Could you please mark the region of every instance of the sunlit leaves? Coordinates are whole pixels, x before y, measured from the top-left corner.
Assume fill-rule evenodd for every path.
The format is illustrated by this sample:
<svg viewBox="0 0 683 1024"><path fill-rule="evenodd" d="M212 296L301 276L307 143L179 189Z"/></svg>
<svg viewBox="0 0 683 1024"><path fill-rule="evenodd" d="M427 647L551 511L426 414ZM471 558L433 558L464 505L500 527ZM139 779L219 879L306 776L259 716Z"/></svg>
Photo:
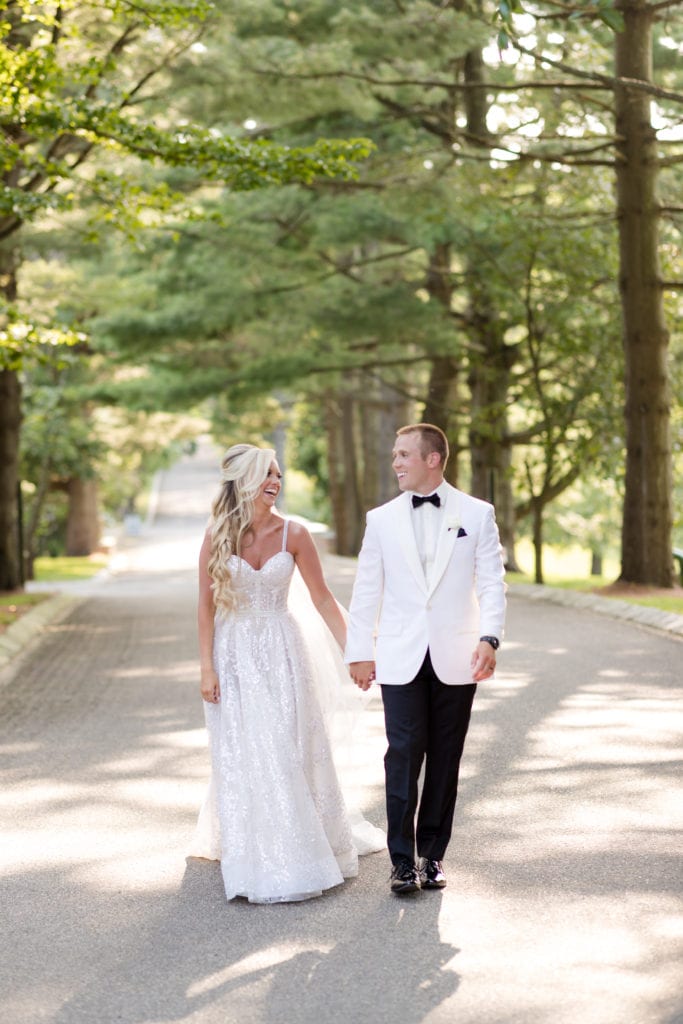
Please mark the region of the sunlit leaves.
<svg viewBox="0 0 683 1024"><path fill-rule="evenodd" d="M0 46L0 124L3 129L0 167L5 183L0 212L17 223L42 211L70 205L62 192L86 156L92 160L93 148L113 145L140 158L174 167L190 167L198 175L233 189L249 189L293 181L310 183L317 177L353 176L355 162L369 154L368 141L325 140L309 147L287 147L267 141L232 138L190 123L178 130L172 123L165 126L145 117L131 97L157 75L163 79L175 54L182 52L194 38L185 32L211 11L213 5L203 2L99 2L85 10L74 3L62 3L56 18L43 5L25 2L15 4Z"/></svg>
<svg viewBox="0 0 683 1024"><path fill-rule="evenodd" d="M621 32L624 28L623 14L616 8L615 0L573 0L575 2L558 5L552 12L559 19L577 20L597 19L616 32ZM522 0L498 0L494 18L502 23L497 36L498 47L502 50L506 49L516 34L514 15L528 14L535 15L537 8L533 5L526 3Z"/></svg>
<svg viewBox="0 0 683 1024"><path fill-rule="evenodd" d="M5 328L0 330L0 370L17 370L27 356L38 362L49 362L57 365L63 360L65 351L70 347L82 344L86 341L86 335L81 332L55 327L46 327L26 320L13 320Z"/></svg>

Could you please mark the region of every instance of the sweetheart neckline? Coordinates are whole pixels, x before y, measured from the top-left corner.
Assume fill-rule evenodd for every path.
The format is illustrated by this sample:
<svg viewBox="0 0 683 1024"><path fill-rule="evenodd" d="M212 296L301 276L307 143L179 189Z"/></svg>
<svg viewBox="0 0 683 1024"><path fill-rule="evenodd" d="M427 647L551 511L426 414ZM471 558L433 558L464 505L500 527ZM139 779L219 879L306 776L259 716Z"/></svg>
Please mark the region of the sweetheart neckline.
<svg viewBox="0 0 683 1024"><path fill-rule="evenodd" d="M280 550L271 555L258 569L241 556L234 554L230 556L236 558L241 562L250 568L254 572L259 573L274 559L283 554L289 555L290 558L294 558L290 551Z"/></svg>

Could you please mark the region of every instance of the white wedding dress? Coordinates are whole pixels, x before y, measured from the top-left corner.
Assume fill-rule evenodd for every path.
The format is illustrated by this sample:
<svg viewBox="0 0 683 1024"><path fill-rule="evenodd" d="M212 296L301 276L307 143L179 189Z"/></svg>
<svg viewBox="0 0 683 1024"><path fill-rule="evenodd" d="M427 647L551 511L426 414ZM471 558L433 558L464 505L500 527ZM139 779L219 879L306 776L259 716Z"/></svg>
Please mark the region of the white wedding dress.
<svg viewBox="0 0 683 1024"><path fill-rule="evenodd" d="M189 855L220 860L227 900L239 895L257 903L298 901L314 897L358 873L358 855L386 847L385 835L360 817L352 826L340 788L312 661L302 630L287 603L295 566L293 556L286 551L287 525L285 521L282 549L257 570L234 554L229 561L238 601L236 610L224 618L216 617L214 637L214 664L220 680L221 696L218 704L204 703L212 767L211 779ZM329 655L318 649L328 674L321 687L329 689Z"/></svg>

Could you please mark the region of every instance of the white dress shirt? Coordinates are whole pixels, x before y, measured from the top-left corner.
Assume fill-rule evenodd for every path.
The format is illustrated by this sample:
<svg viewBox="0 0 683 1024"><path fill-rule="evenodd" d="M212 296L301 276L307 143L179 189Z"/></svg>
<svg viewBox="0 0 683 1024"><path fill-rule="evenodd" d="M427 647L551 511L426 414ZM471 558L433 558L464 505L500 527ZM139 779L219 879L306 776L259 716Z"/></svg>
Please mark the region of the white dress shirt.
<svg viewBox="0 0 683 1024"><path fill-rule="evenodd" d="M444 513L446 494L442 483L433 493L438 494L441 501L439 509L429 502L425 502L416 508L412 507L412 494L411 497L411 514L416 543L426 582L429 587L431 583L431 575L435 558L439 529Z"/></svg>

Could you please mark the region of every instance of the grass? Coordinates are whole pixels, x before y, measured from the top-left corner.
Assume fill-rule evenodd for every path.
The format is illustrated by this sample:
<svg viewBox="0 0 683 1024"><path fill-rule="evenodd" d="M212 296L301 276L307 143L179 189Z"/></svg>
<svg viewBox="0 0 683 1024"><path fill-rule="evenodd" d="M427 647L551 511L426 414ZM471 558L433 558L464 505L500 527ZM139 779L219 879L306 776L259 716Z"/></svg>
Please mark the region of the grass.
<svg viewBox="0 0 683 1024"><path fill-rule="evenodd" d="M10 591L2 591L0 595L0 633L16 621L33 607L52 596L50 593L29 593Z"/></svg>
<svg viewBox="0 0 683 1024"><path fill-rule="evenodd" d="M630 601L637 604L655 608L683 616L683 596L678 597L674 596L670 597L663 596L651 597L630 597L627 595L622 595L622 599Z"/></svg>
<svg viewBox="0 0 683 1024"><path fill-rule="evenodd" d="M90 578L107 566L109 560L104 554L82 557L42 557L35 560L34 567L35 577L38 582L53 582L73 580L81 580Z"/></svg>
<svg viewBox="0 0 683 1024"><path fill-rule="evenodd" d="M615 582L619 573L619 562L614 556L605 558L604 566L607 572L597 577L581 573L589 566L590 556L587 550L575 547L561 549L548 546L544 548L544 583L549 586L588 592L599 591L601 596L614 598L676 614L683 615L683 591L677 590L665 594L658 592L648 593L644 586L641 593L631 593L621 589L613 594L603 590ZM507 582L533 583L533 552L529 542L521 541L516 550L518 563L524 571L519 573L507 573Z"/></svg>
<svg viewBox="0 0 683 1024"><path fill-rule="evenodd" d="M83 580L92 577L108 564L108 559L104 554L85 557L44 557L36 559L34 565L35 580L41 582L56 583L73 580ZM53 596L51 592L40 592L30 593L15 591L0 592L0 634L36 605Z"/></svg>

